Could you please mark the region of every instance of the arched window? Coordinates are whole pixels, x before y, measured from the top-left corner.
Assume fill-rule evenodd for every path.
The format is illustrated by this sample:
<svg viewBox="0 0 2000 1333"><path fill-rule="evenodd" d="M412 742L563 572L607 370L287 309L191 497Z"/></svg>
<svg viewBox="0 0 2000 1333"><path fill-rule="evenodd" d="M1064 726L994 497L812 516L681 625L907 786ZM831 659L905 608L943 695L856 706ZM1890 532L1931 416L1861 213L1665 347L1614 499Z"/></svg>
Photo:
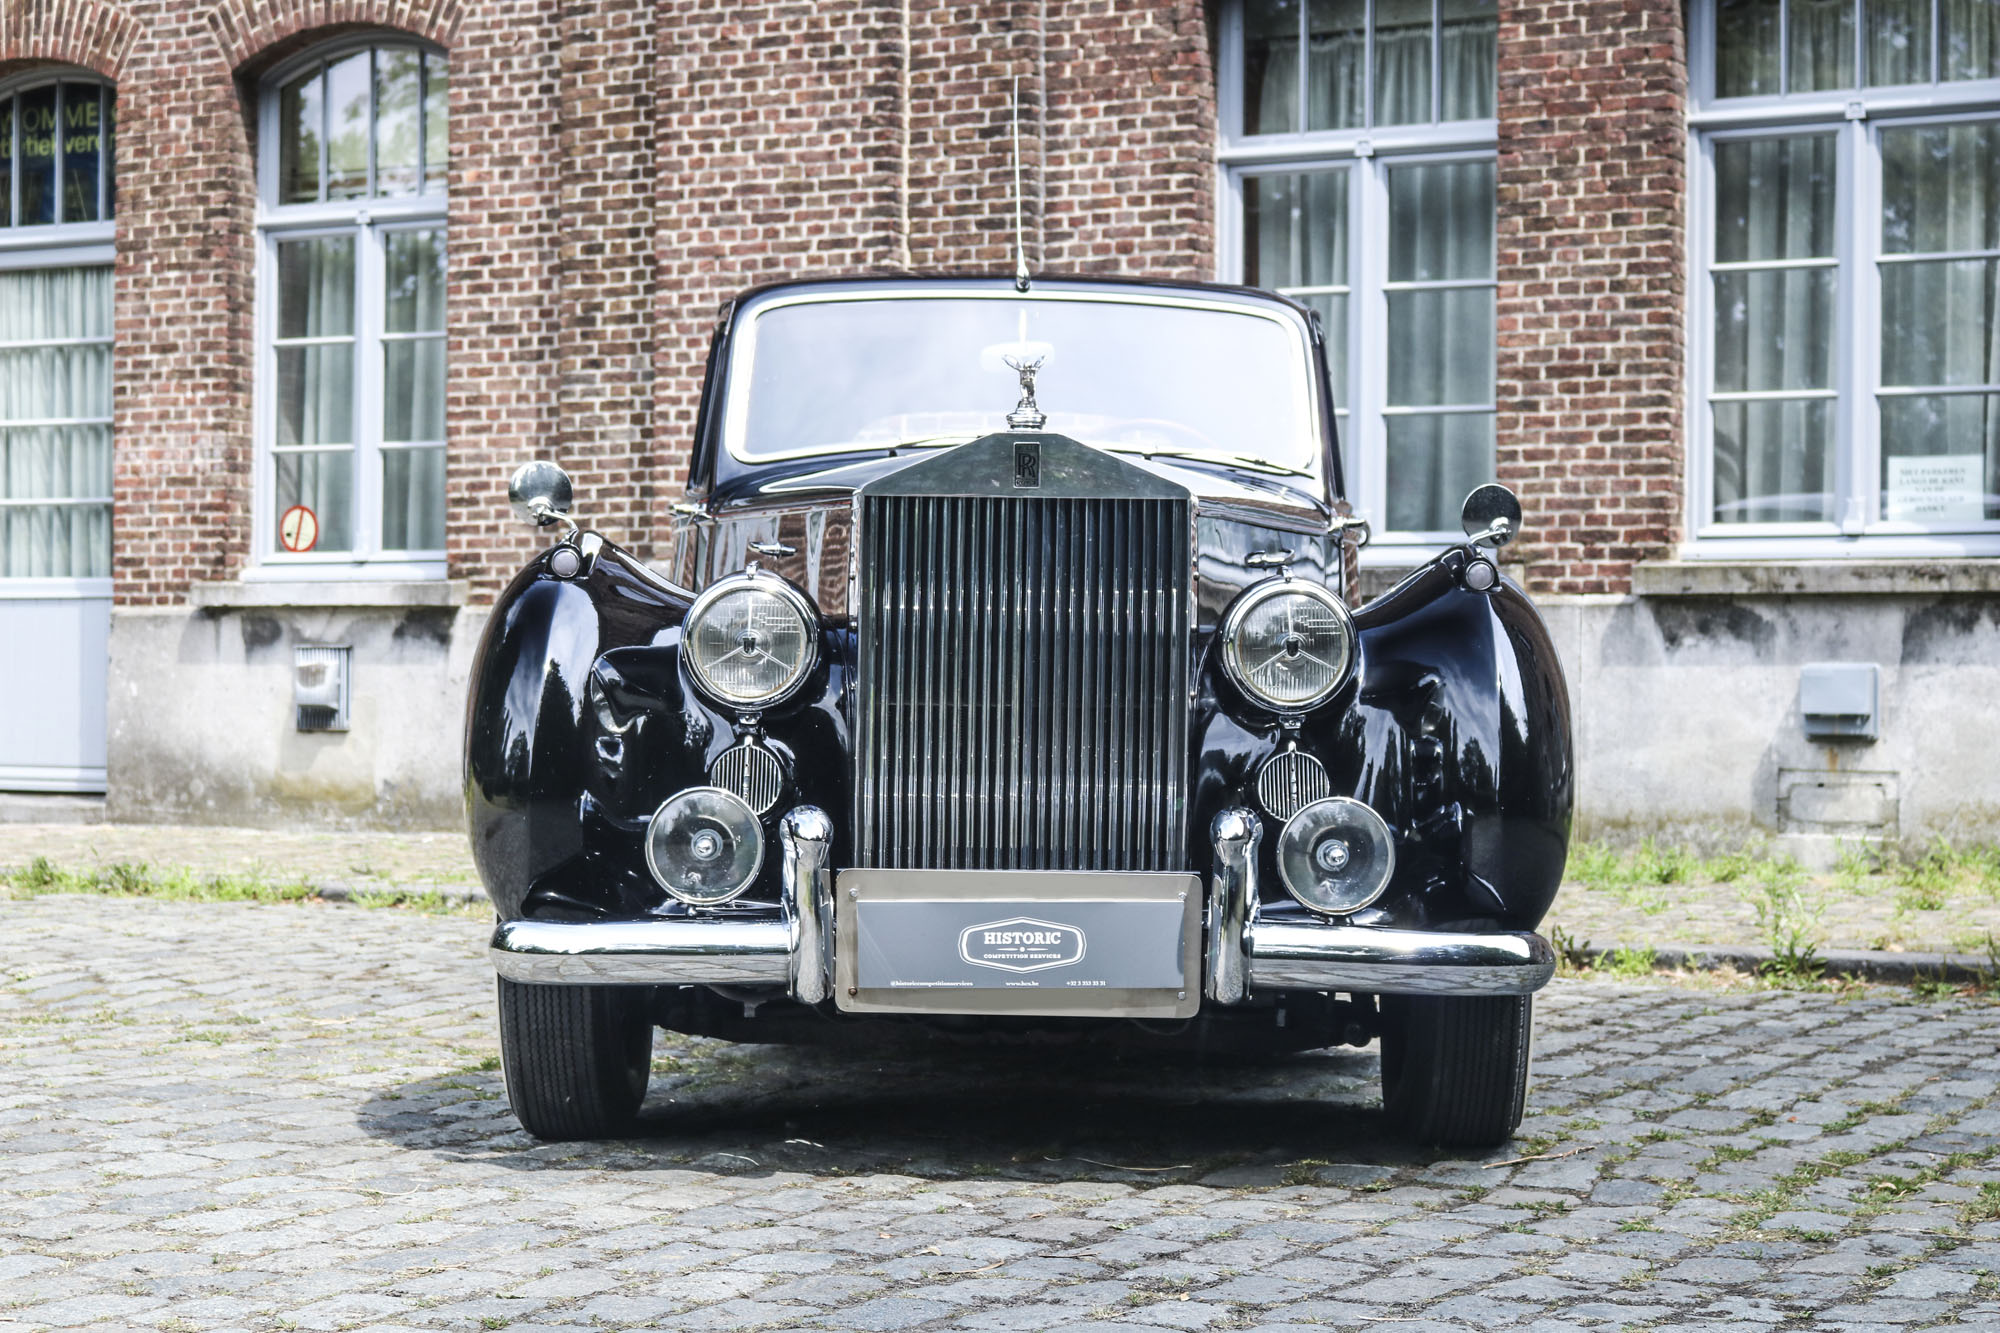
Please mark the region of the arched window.
<svg viewBox="0 0 2000 1333"><path fill-rule="evenodd" d="M404 576L442 574L444 514L446 67L443 55L408 40L374 39L329 46L279 69L264 84L260 105L259 504L257 539L261 560L304 574L319 566L330 573L362 562Z"/></svg>

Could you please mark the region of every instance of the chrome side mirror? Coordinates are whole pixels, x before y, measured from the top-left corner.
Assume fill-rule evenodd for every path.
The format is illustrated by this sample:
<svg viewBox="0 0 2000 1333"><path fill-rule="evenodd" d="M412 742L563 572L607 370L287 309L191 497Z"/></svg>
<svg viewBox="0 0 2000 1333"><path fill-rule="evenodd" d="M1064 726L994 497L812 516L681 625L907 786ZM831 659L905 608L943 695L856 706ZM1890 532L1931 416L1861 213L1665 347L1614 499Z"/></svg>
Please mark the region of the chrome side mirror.
<svg viewBox="0 0 2000 1333"><path fill-rule="evenodd" d="M1518 535L1522 518L1522 510L1519 500L1509 488L1495 482L1475 488L1465 499L1461 514L1462 527L1473 545L1488 545L1497 548L1507 545Z"/></svg>
<svg viewBox="0 0 2000 1333"><path fill-rule="evenodd" d="M509 485L509 500L516 516L541 528L560 522L572 522L569 517L574 501L572 480L564 470L552 462L538 460L524 464L513 473Z"/></svg>

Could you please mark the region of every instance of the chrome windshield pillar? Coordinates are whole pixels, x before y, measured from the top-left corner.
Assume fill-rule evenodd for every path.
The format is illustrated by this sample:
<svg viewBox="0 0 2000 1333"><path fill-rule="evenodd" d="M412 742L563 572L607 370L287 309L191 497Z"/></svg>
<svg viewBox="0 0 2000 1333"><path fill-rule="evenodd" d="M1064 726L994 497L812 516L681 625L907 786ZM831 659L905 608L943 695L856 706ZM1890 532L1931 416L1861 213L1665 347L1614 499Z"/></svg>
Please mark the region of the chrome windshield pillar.
<svg viewBox="0 0 2000 1333"><path fill-rule="evenodd" d="M830 854L833 832L831 820L816 806L799 806L786 814L780 824L781 864L781 900L789 932L790 990L792 998L803 1004L819 1004L831 995L831 952L834 899Z"/></svg>
<svg viewBox="0 0 2000 1333"><path fill-rule="evenodd" d="M1237 1004L1247 997L1250 978L1249 944L1256 917L1258 898L1256 863L1263 828L1255 813L1240 806L1219 811L1210 827L1215 851L1215 868L1208 894L1208 945L1205 987L1207 998L1219 1004Z"/></svg>

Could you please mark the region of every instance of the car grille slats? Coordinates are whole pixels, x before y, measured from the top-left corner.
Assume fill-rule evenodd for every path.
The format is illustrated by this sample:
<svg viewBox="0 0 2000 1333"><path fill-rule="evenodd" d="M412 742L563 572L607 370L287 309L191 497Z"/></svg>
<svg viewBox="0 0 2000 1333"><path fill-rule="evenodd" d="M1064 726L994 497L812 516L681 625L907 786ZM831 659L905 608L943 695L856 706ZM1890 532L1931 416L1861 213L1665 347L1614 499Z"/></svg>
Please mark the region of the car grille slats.
<svg viewBox="0 0 2000 1333"><path fill-rule="evenodd" d="M858 866L879 868L1174 870L1183 863L1191 560L1188 504L1173 499L863 495L859 516L855 853Z"/></svg>

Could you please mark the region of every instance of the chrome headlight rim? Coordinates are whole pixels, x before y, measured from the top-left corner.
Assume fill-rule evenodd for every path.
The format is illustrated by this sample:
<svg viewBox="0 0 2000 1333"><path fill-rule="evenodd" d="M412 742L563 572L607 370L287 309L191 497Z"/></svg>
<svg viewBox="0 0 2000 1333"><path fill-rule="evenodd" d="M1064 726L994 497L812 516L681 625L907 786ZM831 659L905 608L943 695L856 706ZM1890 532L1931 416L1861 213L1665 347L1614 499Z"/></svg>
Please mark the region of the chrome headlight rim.
<svg viewBox="0 0 2000 1333"><path fill-rule="evenodd" d="M697 786L683 789L663 800L648 819L643 844L644 861L656 884L671 897L682 904L696 908L720 907L734 901L754 886L763 869L766 850L762 819L744 798L725 788L714 786ZM756 854L751 869L738 886L726 894L707 898L691 896L673 884L657 858L653 827L676 802L696 795L722 798L725 804L732 803L740 807L754 833Z"/></svg>
<svg viewBox="0 0 2000 1333"><path fill-rule="evenodd" d="M1294 900L1317 916L1329 918L1349 917L1374 905L1385 895L1394 877L1396 863L1394 831L1380 813L1368 804L1354 797L1335 795L1315 801L1303 807L1284 823L1276 843L1280 882ZM1328 812L1348 813L1383 839L1384 858L1379 881L1372 891L1352 904L1335 910L1314 902L1294 883L1286 872L1284 850L1288 843L1302 831L1321 821Z"/></svg>
<svg viewBox="0 0 2000 1333"><path fill-rule="evenodd" d="M787 581L767 571L752 569L720 578L696 597L683 620L682 658L698 691L712 703L729 710L760 711L779 706L793 699L811 678L819 662L821 621L818 609L804 593ZM701 621L726 595L747 588L774 595L787 605L800 619L805 647L803 659L793 679L777 691L766 696L741 696L722 689L706 672L692 646Z"/></svg>
<svg viewBox="0 0 2000 1333"><path fill-rule="evenodd" d="M1225 614L1219 630L1220 659L1225 675L1244 697L1261 708L1289 717L1300 715L1326 705L1353 679L1358 663L1358 639L1352 613L1340 598L1324 586L1281 575L1255 585L1241 593ZM1262 604L1280 595L1301 595L1319 604L1339 621L1344 639L1345 658L1340 671L1326 687L1305 701L1274 700L1258 689L1250 679L1248 669L1242 660L1240 635L1245 618Z"/></svg>

